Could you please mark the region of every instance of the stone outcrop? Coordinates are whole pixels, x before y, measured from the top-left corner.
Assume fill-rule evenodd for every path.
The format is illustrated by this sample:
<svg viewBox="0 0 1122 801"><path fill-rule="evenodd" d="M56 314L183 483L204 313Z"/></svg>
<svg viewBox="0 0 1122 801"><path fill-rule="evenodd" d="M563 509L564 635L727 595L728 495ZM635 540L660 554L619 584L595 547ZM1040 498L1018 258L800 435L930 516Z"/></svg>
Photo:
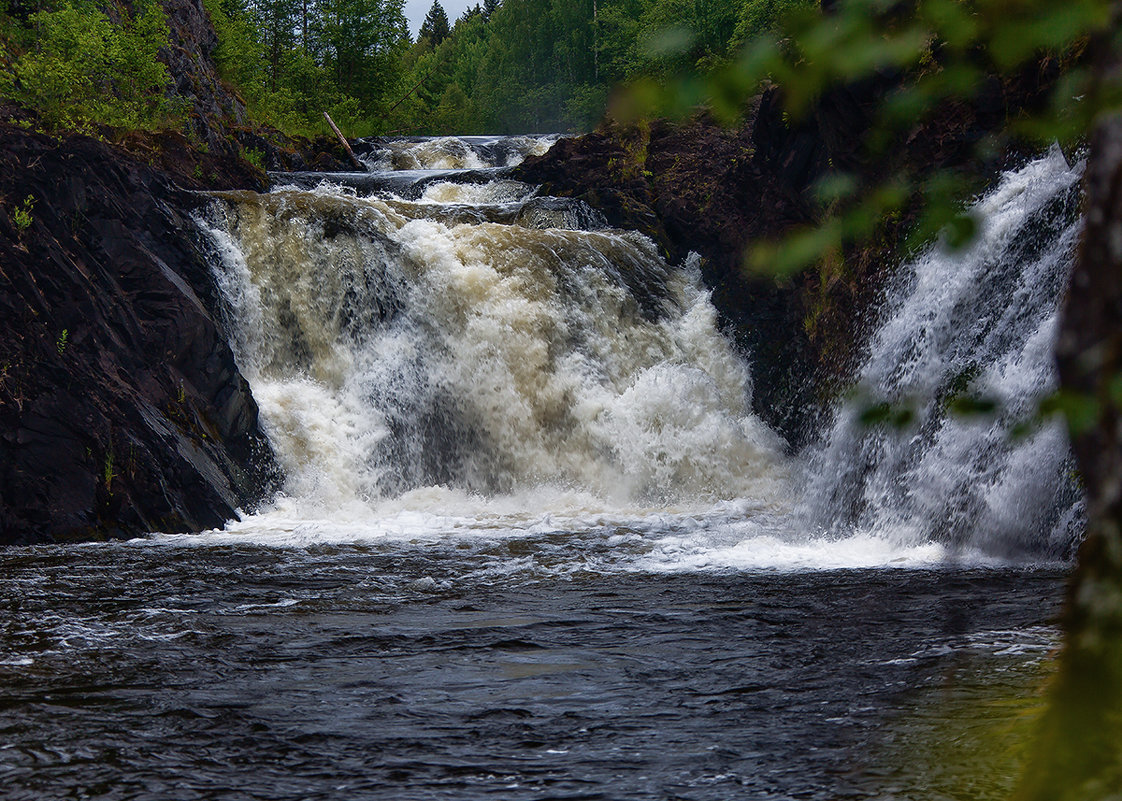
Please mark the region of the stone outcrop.
<svg viewBox="0 0 1122 801"><path fill-rule="evenodd" d="M752 100L738 129L726 129L703 117L679 125L661 121L630 127L607 125L587 136L560 141L544 156L527 159L514 174L523 181L542 184L544 193L581 198L605 214L612 224L647 232L674 261L692 250L703 256L702 273L730 336L752 356L755 410L796 447L812 435L819 412L850 375L875 316L877 297L898 260L897 243L915 220L914 210L883 223L875 241L792 277L781 278L745 270L744 255L751 242L778 239L797 226L815 223L825 213L813 195L816 182L833 170L845 170L869 185L894 172L918 175L949 168L984 181L1017 157L1006 152L1001 161L979 162L973 145L1017 110L1039 102L1058 73L1055 63L1043 62L1012 78L984 85L974 102L948 104L906 133L887 156L874 157L864 147L879 102L902 78L888 74L830 92L799 124L787 123L778 89L767 90Z"/></svg>
<svg viewBox="0 0 1122 801"><path fill-rule="evenodd" d="M0 408L0 544L125 537L152 531L197 531L220 524L270 494L280 476L257 419L257 408L215 318L216 290L189 214L206 200L197 190L266 187L265 169L345 169L344 154L335 140L292 140L252 122L244 101L219 76L214 59L218 41L202 0L161 0L169 26L169 45L159 53L173 79L169 90L186 115L179 130L156 132L100 131L113 145L88 137L43 135L33 112L0 105Z"/></svg>
<svg viewBox="0 0 1122 801"><path fill-rule="evenodd" d="M192 152L178 134L133 143L133 152L150 152L148 163L86 136L58 140L0 122L0 368L0 544L130 536L149 531L195 531L219 525L266 493L278 475L267 442L259 430L255 403L213 314L216 290L187 214L206 199L179 187L154 165L179 166L184 185L256 186L260 176L242 163Z"/></svg>
<svg viewBox="0 0 1122 801"><path fill-rule="evenodd" d="M214 56L218 46L218 39L202 0L163 0L162 4L169 27L169 45L159 53L160 60L166 64L173 83L168 91L175 97L186 101L189 105L186 129L193 141L203 145L214 154L237 155L230 137L230 128L247 128L249 124L247 108L243 100L221 81L217 73Z"/></svg>
<svg viewBox="0 0 1122 801"><path fill-rule="evenodd" d="M287 137L279 131L253 123L246 102L221 78L216 65L217 35L202 0L160 0L169 27L168 46L160 51L159 57L165 64L172 79L168 93L184 105L186 115L183 130L193 149L228 158L238 158L254 151L260 166L272 170L350 170L348 157L335 139L326 136L311 140Z"/></svg>

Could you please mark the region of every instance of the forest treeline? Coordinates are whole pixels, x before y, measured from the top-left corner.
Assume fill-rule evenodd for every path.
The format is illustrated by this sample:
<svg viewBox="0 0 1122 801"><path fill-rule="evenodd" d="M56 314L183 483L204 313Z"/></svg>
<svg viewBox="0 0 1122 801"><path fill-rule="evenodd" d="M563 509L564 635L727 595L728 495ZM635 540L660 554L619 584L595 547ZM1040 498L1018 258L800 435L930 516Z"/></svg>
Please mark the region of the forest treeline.
<svg viewBox="0 0 1122 801"><path fill-rule="evenodd" d="M613 86L638 77L665 79L683 72L705 72L726 60L744 41L769 28L790 8L817 6L817 0L484 0L453 21L435 0L415 41L410 35L401 0L203 0L219 37L215 56L221 77L244 98L254 120L292 134L323 133L321 111L328 111L350 135L583 131L599 121ZM158 0L0 0L0 94L39 110L53 127L81 129L94 122L129 128L173 127L183 111L166 91L171 81L157 54L167 43L168 29Z"/></svg>
<svg viewBox="0 0 1122 801"><path fill-rule="evenodd" d="M414 86L418 87L390 117L403 130L431 133L446 131L495 132L586 130L602 116L610 91L616 84L642 76L665 78L688 71L705 71L729 57L742 42L774 25L786 9L817 4L817 0L503 0L490 0L459 17L445 37L422 35L404 55L400 98Z"/></svg>

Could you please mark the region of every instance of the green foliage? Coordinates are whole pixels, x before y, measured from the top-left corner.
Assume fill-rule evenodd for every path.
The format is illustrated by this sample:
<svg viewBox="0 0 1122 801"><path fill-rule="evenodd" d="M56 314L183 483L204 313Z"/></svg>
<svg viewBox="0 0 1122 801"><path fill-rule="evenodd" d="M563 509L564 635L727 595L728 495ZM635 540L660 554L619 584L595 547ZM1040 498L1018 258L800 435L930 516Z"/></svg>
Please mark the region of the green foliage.
<svg viewBox="0 0 1122 801"><path fill-rule="evenodd" d="M249 148L243 152L244 159L259 170L264 169L264 154L260 149L254 148Z"/></svg>
<svg viewBox="0 0 1122 801"><path fill-rule="evenodd" d="M163 93L170 82L166 68L157 58L157 51L168 44L168 27L158 3L139 4L132 17L122 11L118 22L92 6L68 1L55 10L42 10L28 16L28 28L20 32L30 45L13 61L11 71L0 72L0 93L38 110L47 126L61 130L90 131L95 123L130 129L153 129L174 124L176 108Z"/></svg>
<svg viewBox="0 0 1122 801"><path fill-rule="evenodd" d="M434 0L433 4L426 16L419 30L419 38L427 40L432 47L438 47L450 34L450 23L446 13L438 0Z"/></svg>
<svg viewBox="0 0 1122 801"><path fill-rule="evenodd" d="M102 476L104 481L104 485L107 490L111 488L112 482L116 475L114 469L115 455L111 446L106 452L103 463Z"/></svg>
<svg viewBox="0 0 1122 801"><path fill-rule="evenodd" d="M14 209L13 214L13 219L19 232L21 233L27 230L33 221L32 211L35 201L34 196L28 195L20 206Z"/></svg>
<svg viewBox="0 0 1122 801"><path fill-rule="evenodd" d="M219 37L216 58L221 76L239 90L256 120L290 134L310 136L328 132L321 115L326 110L350 135L363 135L384 129L384 111L397 88L409 39L400 0L253 0L243 6L236 0L203 0Z"/></svg>
<svg viewBox="0 0 1122 801"><path fill-rule="evenodd" d="M724 56L735 32L738 18L737 4L712 0L653 0L640 16L641 43L656 73L686 71L696 67L704 67Z"/></svg>
<svg viewBox="0 0 1122 801"><path fill-rule="evenodd" d="M250 17L247 13L228 13L222 0L205 0L204 3L216 32L218 43L215 53L215 59L221 77L251 96L265 81L265 65L263 48Z"/></svg>
<svg viewBox="0 0 1122 801"><path fill-rule="evenodd" d="M767 85L781 86L785 121L798 125L820 97L838 86L887 74L902 76L892 93L887 93L865 138L867 161L888 166L878 184L862 184L852 175L837 170L825 176L816 191L828 212L820 223L774 242L758 244L745 260L748 268L784 276L871 237L884 220L909 208L923 210L907 244L917 247L942 231L949 246L960 247L972 239L976 221L962 213L963 201L975 188L966 177L944 172L921 176L891 168L893 151L912 128L954 104L983 104L982 94L991 80L1013 81L1044 59L1064 65L1064 77L1056 83L1047 107L1036 115L1022 115L977 141L976 153L980 160L1003 151L1012 140L1042 147L1055 140L1070 146L1088 131L1093 115L1118 104L1120 87L1094 83L1077 57L1089 37L1105 34L1109 20L1110 0L1075 0L1060 5L1047 0L921 0L904 7L881 0L847 0L825 16L793 2L780 18L781 31L756 35L731 60L703 77L688 73L667 84L641 78L615 110L623 120L651 114L684 115L703 105L728 122L736 122L748 98ZM780 6L755 3L753 11L780 11Z"/></svg>
<svg viewBox="0 0 1122 801"><path fill-rule="evenodd" d="M433 3L416 43L410 44L399 0L204 0L220 39L216 55L222 76L242 93L254 118L292 134L325 133L320 113L327 109L350 135L390 131L434 134L587 130L601 119L613 85L645 76L664 84L682 70L700 74L726 63L743 37L770 27L785 9L817 6L816 0L504 0L489 0L467 11L452 25L438 1Z"/></svg>
<svg viewBox="0 0 1122 801"><path fill-rule="evenodd" d="M788 16L801 10L817 8L818 3L811 0L758 0L757 2L747 3L743 6L739 15L733 40L735 44L740 45L760 37L772 34Z"/></svg>
<svg viewBox="0 0 1122 801"><path fill-rule="evenodd" d="M817 0L507 0L501 3L491 0L478 9L469 9L455 24L446 37L431 33L438 25L429 18L416 45L403 57L399 96L404 98L388 123L390 129L422 133L452 133L587 130L601 120L612 89L617 83L646 76L663 86L681 71L699 75L725 63L746 33L769 28L785 8L816 7ZM467 102L452 105L454 92L462 90ZM452 85L460 87L445 98Z"/></svg>
<svg viewBox="0 0 1122 801"><path fill-rule="evenodd" d="M67 349L69 333L68 330L64 328L57 339L55 344L59 356L63 355Z"/></svg>

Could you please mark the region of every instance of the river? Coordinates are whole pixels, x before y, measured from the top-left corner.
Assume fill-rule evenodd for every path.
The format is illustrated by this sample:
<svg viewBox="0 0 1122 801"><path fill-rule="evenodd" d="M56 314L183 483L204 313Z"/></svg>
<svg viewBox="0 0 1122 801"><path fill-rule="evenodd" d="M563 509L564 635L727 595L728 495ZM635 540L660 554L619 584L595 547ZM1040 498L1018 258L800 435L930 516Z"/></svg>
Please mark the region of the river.
<svg viewBox="0 0 1122 801"><path fill-rule="evenodd" d="M975 207L983 233L967 253L931 249L891 286L857 386L810 448L795 454L751 411L750 361L723 337L695 264L667 265L644 237L608 228L594 210L509 180L502 168L550 145L550 138L370 141L371 174L275 176L272 193L219 193L198 226L211 246L230 339L286 478L283 493L218 531L106 544L20 548L0 552L0 775L9 798L526 799L565 798L1003 798L1017 772L1016 754L1050 668L1064 573L1083 520L1064 434L1055 423L1019 425L1056 382L1049 352L1078 224L1078 172L1056 151L1009 173ZM994 413L966 418L949 413L949 393L967 388L994 400ZM869 397L911 408L911 423L867 426Z"/></svg>

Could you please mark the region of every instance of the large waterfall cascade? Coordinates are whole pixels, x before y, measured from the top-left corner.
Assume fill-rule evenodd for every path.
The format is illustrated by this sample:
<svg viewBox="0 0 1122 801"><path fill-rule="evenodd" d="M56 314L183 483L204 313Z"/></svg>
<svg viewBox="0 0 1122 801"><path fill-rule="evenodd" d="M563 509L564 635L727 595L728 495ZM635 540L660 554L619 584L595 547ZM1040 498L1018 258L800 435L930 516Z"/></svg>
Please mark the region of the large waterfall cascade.
<svg viewBox="0 0 1122 801"><path fill-rule="evenodd" d="M396 801L573 798L811 801L961 798L1000 801L1015 792L1035 701L1057 647L1066 564L1050 562L1077 516L1060 430L1046 426L1019 440L1006 433L1055 382L1049 356L1058 300L1076 231L1078 176L1056 153L1010 174L976 206L985 234L969 253L932 252L908 266L888 295L854 399L842 403L818 445L794 457L750 412L749 366L718 332L715 312L691 264L667 265L645 238L608 228L593 210L510 181L500 167L550 141L526 138L365 142L357 151L379 168L371 174L283 174L271 193L218 193L200 219L225 307L225 327L288 481L279 497L218 531L91 544L14 547L0 551L0 763L5 801L71 797ZM863 407L883 399L915 409L916 421L903 429L859 426ZM958 418L943 411L958 390L999 400L997 417Z"/></svg>
<svg viewBox="0 0 1122 801"><path fill-rule="evenodd" d="M284 492L267 507L211 537L252 537L266 541L347 541L439 535L540 536L565 530L609 538L627 565L656 570L735 566L796 567L930 563L955 550L1053 556L1072 535L1080 511L1066 472L1067 446L1058 427L1044 427L1022 442L1009 440L1010 424L1054 385L1050 356L1058 300L1072 249L1078 174L1056 152L1010 175L976 207L983 235L966 255L931 249L888 298L890 309L859 380L866 392L896 402L926 398L916 426L896 433L863 428L857 400L840 408L833 428L810 454L791 460L779 439L751 412L749 367L718 331L715 312L692 264L668 266L644 236L606 228L600 216L580 202L537 196L534 188L504 178L501 168L548 147L553 138L371 140L358 149L377 171L369 176L290 175L270 193L222 192L201 223L215 245L215 274L226 303L231 340L287 477ZM940 395L952 381L983 389L1003 401L997 420L958 420L940 411Z"/></svg>

